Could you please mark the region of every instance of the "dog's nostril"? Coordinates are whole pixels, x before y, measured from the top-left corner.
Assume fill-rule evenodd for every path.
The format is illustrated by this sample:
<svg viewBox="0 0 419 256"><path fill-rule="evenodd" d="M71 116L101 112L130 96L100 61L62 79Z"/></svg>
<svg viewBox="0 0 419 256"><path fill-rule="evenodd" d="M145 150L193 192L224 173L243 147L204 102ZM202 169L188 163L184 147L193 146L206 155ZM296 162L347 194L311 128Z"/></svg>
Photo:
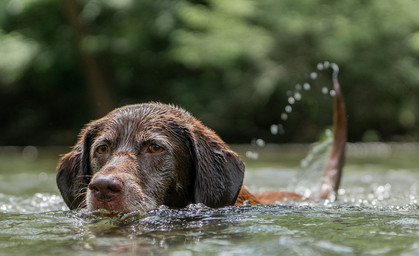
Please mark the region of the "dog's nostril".
<svg viewBox="0 0 419 256"><path fill-rule="evenodd" d="M88 187L93 193L93 194L97 199L102 200L109 200L117 196L122 193L123 187L123 185L121 181L113 175L102 175L94 178L91 182Z"/></svg>
<svg viewBox="0 0 419 256"><path fill-rule="evenodd" d="M121 183L119 182L113 182L109 184L108 183L107 189L112 192L120 192L122 189Z"/></svg>

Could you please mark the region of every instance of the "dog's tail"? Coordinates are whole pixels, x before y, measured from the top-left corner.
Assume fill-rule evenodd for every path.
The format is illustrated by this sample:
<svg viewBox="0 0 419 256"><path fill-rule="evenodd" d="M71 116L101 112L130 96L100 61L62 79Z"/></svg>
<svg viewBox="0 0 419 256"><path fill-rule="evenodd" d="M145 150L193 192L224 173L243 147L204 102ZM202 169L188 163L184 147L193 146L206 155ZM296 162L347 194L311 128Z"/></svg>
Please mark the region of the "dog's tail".
<svg viewBox="0 0 419 256"><path fill-rule="evenodd" d="M318 191L310 197L315 200L323 199L327 199L331 196L336 196L340 184L343 166L345 161L345 148L347 140L347 124L345 107L340 87L337 76L338 71L338 67L335 65L333 76L333 85L335 93L334 100L334 138L330 155L325 169L322 178L321 184Z"/></svg>

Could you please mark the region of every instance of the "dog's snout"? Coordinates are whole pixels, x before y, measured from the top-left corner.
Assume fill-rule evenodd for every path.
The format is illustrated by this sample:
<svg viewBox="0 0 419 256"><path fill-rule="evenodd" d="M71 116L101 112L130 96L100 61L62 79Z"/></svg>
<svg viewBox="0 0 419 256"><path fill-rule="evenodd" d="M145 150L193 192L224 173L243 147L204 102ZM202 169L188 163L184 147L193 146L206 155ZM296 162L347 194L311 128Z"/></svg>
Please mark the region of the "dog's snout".
<svg viewBox="0 0 419 256"><path fill-rule="evenodd" d="M122 194L123 192L123 185L122 181L115 176L113 175L99 175L94 178L91 182L88 187L91 191L96 199L98 200L105 201L109 201Z"/></svg>

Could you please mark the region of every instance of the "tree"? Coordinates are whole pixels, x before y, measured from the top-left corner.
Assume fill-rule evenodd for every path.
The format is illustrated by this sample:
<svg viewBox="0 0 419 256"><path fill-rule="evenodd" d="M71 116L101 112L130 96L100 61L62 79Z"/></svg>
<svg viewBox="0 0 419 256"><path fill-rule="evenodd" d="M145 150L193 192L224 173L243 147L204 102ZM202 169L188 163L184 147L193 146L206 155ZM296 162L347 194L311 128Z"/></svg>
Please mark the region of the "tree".
<svg viewBox="0 0 419 256"><path fill-rule="evenodd" d="M296 1L286 0L277 1L167 0L120 1L114 0L49 0L27 1L8 0L0 2L0 91L1 111L0 144L48 143L69 144L74 142L77 132L83 124L116 106L153 100L178 104L189 110L229 142L247 142L257 136L271 142L313 141L323 128L331 123L331 98L321 93L322 88L331 85L330 73L316 70L317 63L326 60L339 64L341 82L348 109L350 139L357 140L372 138L387 140L411 140L419 137L417 122L419 115L418 35L419 17L416 13L419 3L414 0L331 1L325 0ZM300 90L302 100L289 104L290 97L295 96L297 83L301 86L306 82L311 83L311 91ZM281 136L271 134L269 127L277 122L284 126L285 134ZM293 108L286 121L281 118L287 105ZM309 75L315 71L317 79L313 80Z"/></svg>

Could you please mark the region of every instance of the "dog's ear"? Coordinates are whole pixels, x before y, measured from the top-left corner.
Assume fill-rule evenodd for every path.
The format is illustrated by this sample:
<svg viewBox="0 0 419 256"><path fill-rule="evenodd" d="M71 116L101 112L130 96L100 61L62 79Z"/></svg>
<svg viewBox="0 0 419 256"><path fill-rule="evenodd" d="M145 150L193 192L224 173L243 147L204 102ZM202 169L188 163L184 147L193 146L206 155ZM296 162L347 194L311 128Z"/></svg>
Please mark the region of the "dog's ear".
<svg viewBox="0 0 419 256"><path fill-rule="evenodd" d="M192 146L191 153L195 166L194 203L202 203L210 207L220 207L230 205L234 205L243 182L244 174L244 164L237 154L230 149L213 131L203 125L198 121L193 127L191 133L191 142Z"/></svg>
<svg viewBox="0 0 419 256"><path fill-rule="evenodd" d="M98 121L94 121L86 125L86 126L80 133L78 142L69 153L65 154L61 159L57 167L56 183L65 202L70 209L76 209L82 206L84 198L83 194L91 178L90 161L90 148L93 140L96 136L99 130L100 126Z"/></svg>
<svg viewBox="0 0 419 256"><path fill-rule="evenodd" d="M81 161L82 149L79 144L76 144L71 152L64 155L61 159L57 167L57 174L56 179L57 185L62 196L65 202L70 209L75 209L82 203L82 198L77 195L82 192L82 185L84 182L82 178L81 169Z"/></svg>

